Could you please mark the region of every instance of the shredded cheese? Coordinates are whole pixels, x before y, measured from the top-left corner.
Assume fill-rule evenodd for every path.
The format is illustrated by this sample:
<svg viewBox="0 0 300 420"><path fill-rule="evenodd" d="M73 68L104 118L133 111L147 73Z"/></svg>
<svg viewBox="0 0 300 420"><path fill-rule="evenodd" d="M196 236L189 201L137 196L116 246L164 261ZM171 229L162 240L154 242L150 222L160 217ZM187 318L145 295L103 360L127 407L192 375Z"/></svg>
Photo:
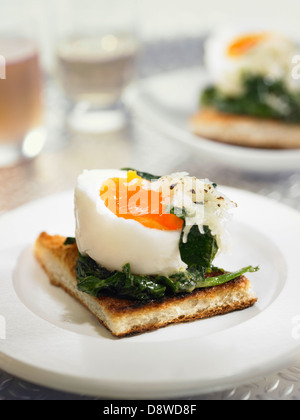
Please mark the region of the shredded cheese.
<svg viewBox="0 0 300 420"><path fill-rule="evenodd" d="M185 224L183 234L183 242L187 242L188 236L191 229L194 225L198 226L200 232L204 234L204 225L210 229L213 236L215 236L220 251L224 251L227 247L227 238L226 225L231 216L230 210L238 205L236 204L219 191L215 184L207 179L199 179L190 176L186 171L165 176L153 182L151 188L157 191L162 191L164 199L163 205L170 206L178 217L182 217L184 214Z"/></svg>

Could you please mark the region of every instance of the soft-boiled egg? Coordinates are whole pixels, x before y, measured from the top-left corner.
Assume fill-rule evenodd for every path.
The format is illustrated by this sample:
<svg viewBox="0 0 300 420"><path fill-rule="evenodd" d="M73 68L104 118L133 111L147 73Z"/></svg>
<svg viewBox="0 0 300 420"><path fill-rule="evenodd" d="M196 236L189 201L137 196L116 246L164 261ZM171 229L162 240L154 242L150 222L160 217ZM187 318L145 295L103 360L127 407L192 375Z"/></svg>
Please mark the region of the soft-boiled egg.
<svg viewBox="0 0 300 420"><path fill-rule="evenodd" d="M113 196L111 202L106 194L105 188L108 180L119 179L127 179L127 172L115 170L94 170L86 171L79 177L75 192L76 239L78 248L81 253L90 257L99 264L112 271L122 271L122 267L127 263L131 263L131 270L133 274L148 275L155 274L168 275L185 269L186 265L182 262L178 246L181 233L182 221L174 215L166 215L162 225L158 220L160 215L149 215L148 207L144 207L145 213L138 222L138 210L143 209L139 205L136 212L132 213L126 211L122 212L122 208L117 206L123 203L117 203L115 213L113 209Z"/></svg>
<svg viewBox="0 0 300 420"><path fill-rule="evenodd" d="M123 265L130 263L132 274L147 275L171 275L186 269L187 265L182 261L179 248L180 239L183 231L185 241L192 225L198 225L200 231L205 226L209 226L212 232L216 237L221 248L222 225L226 218L226 211L233 203L219 193L214 185L207 180L198 180L194 177L190 177L185 173L174 174L159 178L153 182L142 178L134 171L104 170L85 171L79 176L75 192L76 241L80 253L91 258L100 265L111 271L122 271ZM169 211L171 205L178 210L185 208L185 224L178 213Z"/></svg>
<svg viewBox="0 0 300 420"><path fill-rule="evenodd" d="M295 88L291 78L292 64L292 57L298 52L293 42L281 34L271 31L262 31L258 30L252 31L243 31L231 29L223 29L213 34L207 41L205 47L205 63L214 83L224 94L234 96L239 95L243 93L243 78L244 74L257 75L268 78L272 80L282 80L291 89Z"/></svg>

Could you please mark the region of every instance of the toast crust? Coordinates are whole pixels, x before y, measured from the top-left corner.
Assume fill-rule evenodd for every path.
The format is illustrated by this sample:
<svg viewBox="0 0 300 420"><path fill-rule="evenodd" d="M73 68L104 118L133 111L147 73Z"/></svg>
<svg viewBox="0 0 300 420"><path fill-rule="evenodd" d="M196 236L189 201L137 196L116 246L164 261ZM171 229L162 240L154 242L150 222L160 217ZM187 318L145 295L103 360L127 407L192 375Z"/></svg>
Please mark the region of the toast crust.
<svg viewBox="0 0 300 420"><path fill-rule="evenodd" d="M225 143L254 148L277 149L296 149L300 148L300 124L292 124L270 119L262 119L249 116L223 113L211 108L203 108L191 117L189 122L190 130L196 135L220 142Z"/></svg>
<svg viewBox="0 0 300 420"><path fill-rule="evenodd" d="M78 250L76 244L64 245L66 238L58 235L51 236L44 232L37 239L35 245L35 256L47 274L51 283L55 286L60 287L91 311L104 326L114 335L119 338L164 327L170 324L186 322L210 317L248 308L256 303L257 299L251 289L250 280L243 276L219 286L196 290L189 294L165 298L161 300L144 303L111 296L103 296L96 298L78 290L75 272L76 263L78 258ZM183 308L195 305L199 302L212 302L219 299L223 299L223 303L205 308L200 311L181 313L171 318L160 317L160 314L171 313L178 307ZM72 285L68 284L50 267L54 264L49 264L50 259L60 266L60 272L67 273L72 280ZM230 296L231 294L240 295L240 299L226 300L226 296ZM121 331L114 327L122 323L130 326ZM132 324L132 319L142 320Z"/></svg>

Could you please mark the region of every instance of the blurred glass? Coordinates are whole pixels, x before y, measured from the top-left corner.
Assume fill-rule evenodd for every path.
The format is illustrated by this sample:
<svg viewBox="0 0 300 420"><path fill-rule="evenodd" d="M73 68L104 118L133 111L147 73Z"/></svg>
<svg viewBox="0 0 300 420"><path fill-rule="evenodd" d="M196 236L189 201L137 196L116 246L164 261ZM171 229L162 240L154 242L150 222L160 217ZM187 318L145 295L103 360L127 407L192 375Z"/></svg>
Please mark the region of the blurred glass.
<svg viewBox="0 0 300 420"><path fill-rule="evenodd" d="M134 79L136 75L136 66L139 49L139 43L136 31L134 0L60 0L57 6L58 35L55 48L56 76L60 86L70 104L70 111L67 117L68 122L74 130L93 132L104 132L123 128L126 123L126 118L122 103L122 94L124 90Z"/></svg>
<svg viewBox="0 0 300 420"><path fill-rule="evenodd" d="M26 158L32 158L39 154L43 147L45 142L46 134L43 125L42 83L38 48L36 44L36 35L32 21L26 20L13 23L2 24L0 31L0 166L6 166L15 164Z"/></svg>

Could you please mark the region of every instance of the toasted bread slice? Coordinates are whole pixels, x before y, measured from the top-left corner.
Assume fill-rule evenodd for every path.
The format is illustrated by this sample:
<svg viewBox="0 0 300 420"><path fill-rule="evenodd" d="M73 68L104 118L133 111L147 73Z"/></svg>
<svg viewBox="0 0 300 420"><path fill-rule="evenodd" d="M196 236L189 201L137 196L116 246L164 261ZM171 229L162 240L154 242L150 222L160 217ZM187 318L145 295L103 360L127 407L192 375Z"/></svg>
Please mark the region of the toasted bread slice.
<svg viewBox="0 0 300 420"><path fill-rule="evenodd" d="M291 124L270 119L262 119L249 116L222 113L216 110L207 108L200 110L190 118L190 130L196 135L224 143L256 148L277 149L295 149L300 148L300 124Z"/></svg>
<svg viewBox="0 0 300 420"><path fill-rule="evenodd" d="M157 329L171 324L205 318L247 308L255 304L257 299L252 289L250 281L246 277L242 276L223 285L204 289L200 289L190 294L167 298L159 301L152 301L144 304L140 302L113 297L104 296L96 298L78 290L75 271L78 254L77 244L69 245L64 245L65 238L61 236L51 236L46 233L42 233L35 242L35 256L47 274L52 284L62 288L92 312L99 321L116 337L122 337Z"/></svg>

